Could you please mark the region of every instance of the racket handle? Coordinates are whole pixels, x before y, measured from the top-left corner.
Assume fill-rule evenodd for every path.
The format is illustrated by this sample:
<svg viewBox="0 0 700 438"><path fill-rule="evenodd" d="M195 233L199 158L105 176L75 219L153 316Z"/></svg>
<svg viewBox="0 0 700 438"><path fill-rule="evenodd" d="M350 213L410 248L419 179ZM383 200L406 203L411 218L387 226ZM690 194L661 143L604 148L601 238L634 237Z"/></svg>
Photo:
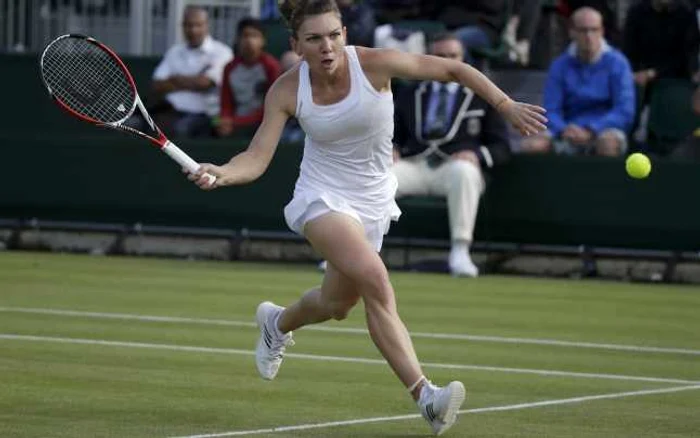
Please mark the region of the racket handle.
<svg viewBox="0 0 700 438"><path fill-rule="evenodd" d="M201 166L188 155L173 143L168 140L161 149L171 158L191 173L196 173ZM208 179L208 184L211 185L216 181L216 177L207 173L203 175Z"/></svg>

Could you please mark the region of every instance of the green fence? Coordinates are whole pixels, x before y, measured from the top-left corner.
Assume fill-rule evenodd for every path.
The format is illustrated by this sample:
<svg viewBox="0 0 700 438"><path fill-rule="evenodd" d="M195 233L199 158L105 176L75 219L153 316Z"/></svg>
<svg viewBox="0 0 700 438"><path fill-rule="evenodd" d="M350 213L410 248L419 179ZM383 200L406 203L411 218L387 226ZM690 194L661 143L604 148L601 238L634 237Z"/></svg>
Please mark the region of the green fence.
<svg viewBox="0 0 700 438"><path fill-rule="evenodd" d="M267 173L252 185L201 192L184 179L175 163L146 143L117 133L92 137L56 137L39 140L2 137L4 169L0 186L0 217L37 218L110 222L141 222L160 225L199 226L269 230L286 230L281 210L291 197L301 155L300 145L281 145ZM667 162L656 163L651 177L641 181L630 180L624 172L622 160L581 159L553 156L519 156L497 173L482 202L476 233L477 240L551 244L587 244L617 247L700 250L700 206L693 200L692 188L700 185L700 167L690 164ZM416 199L403 203L404 214L391 235L447 239L447 220L443 200ZM224 141L184 141L179 145L201 161L223 162L245 146Z"/></svg>

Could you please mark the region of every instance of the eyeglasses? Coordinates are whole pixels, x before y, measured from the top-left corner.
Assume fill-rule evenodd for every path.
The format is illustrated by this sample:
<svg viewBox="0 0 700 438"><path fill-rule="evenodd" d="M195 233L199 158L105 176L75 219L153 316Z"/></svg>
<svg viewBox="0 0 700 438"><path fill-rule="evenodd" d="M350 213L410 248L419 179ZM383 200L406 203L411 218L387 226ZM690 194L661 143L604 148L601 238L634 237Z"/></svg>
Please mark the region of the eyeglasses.
<svg viewBox="0 0 700 438"><path fill-rule="evenodd" d="M602 27L575 27L574 30L579 33L583 34L587 34L589 33L593 34L598 33L602 31Z"/></svg>

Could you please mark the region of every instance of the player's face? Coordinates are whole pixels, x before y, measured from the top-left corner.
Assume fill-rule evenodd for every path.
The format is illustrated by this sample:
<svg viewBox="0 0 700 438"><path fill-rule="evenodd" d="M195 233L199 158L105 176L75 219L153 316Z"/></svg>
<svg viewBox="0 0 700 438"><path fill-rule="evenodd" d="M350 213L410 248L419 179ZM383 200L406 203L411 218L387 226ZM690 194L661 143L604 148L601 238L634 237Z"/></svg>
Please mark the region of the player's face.
<svg viewBox="0 0 700 438"><path fill-rule="evenodd" d="M346 31L337 15L331 12L323 14L313 15L306 18L297 32L295 44L295 51L305 59L313 69L332 73L338 68L339 62L343 59L346 36Z"/></svg>
<svg viewBox="0 0 700 438"><path fill-rule="evenodd" d="M184 16L183 23L183 30L185 38L190 47L199 47L201 45L208 34L208 22L206 14L200 11L191 11Z"/></svg>
<svg viewBox="0 0 700 438"><path fill-rule="evenodd" d="M262 33L254 27L245 27L241 33L239 41L239 47L241 54L244 58L255 59L259 57L265 44L265 39Z"/></svg>

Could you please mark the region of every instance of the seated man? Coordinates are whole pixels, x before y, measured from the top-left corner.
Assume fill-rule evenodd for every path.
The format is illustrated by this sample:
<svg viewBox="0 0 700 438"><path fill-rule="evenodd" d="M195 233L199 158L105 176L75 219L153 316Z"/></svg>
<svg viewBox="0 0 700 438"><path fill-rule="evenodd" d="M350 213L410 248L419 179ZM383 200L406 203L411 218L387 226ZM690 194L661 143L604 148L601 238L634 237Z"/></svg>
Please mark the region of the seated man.
<svg viewBox="0 0 700 438"><path fill-rule="evenodd" d="M471 63L472 59L467 50L482 49L497 45L502 31L506 24L506 17L504 13L506 6L506 0L473 0L466 2L457 2L450 0L437 0L434 6L437 20L443 22L461 41L466 50L464 60Z"/></svg>
<svg viewBox="0 0 700 438"><path fill-rule="evenodd" d="M469 253L480 197L485 187L484 177L489 170L507 160L511 154L506 123L496 111L470 89L461 87L456 83L421 82L399 94L395 103L395 157L394 172L398 181L397 197L408 195L434 195L447 197L452 248L449 258L449 268L453 275L475 277L479 271L472 261ZM429 49L430 53L436 56L462 60L464 55L462 43L454 34L442 34L436 36Z"/></svg>
<svg viewBox="0 0 700 438"><path fill-rule="evenodd" d="M630 6L625 23L624 34L624 52L629 59L634 72L634 80L640 90L638 106L639 111L649 103L653 88L659 79L670 78L690 80L698 69L698 47L700 38L695 10L681 0L642 0ZM638 125L641 114L641 110L636 120Z"/></svg>
<svg viewBox="0 0 700 438"><path fill-rule="evenodd" d="M236 54L234 59L225 66L221 91L219 122L217 128L218 136L229 136L236 131L256 129L262 120L264 98L268 89L280 74L280 64L272 55L264 52L265 38L261 22L253 18L244 18L238 24L236 40Z"/></svg>
<svg viewBox="0 0 700 438"><path fill-rule="evenodd" d="M547 110L548 130L544 135L523 138L522 147L523 152L546 152L554 149L557 153L573 154L595 154L607 156L619 156L627 150L627 133L632 125L635 109L635 92L632 73L629 63L622 53L608 45L603 37L602 17L596 10L585 7L573 12L570 32L573 42L564 54L560 55L551 65L544 91L544 106Z"/></svg>
<svg viewBox="0 0 700 438"><path fill-rule="evenodd" d="M543 0L518 0L513 2L513 9L512 14L508 19L504 32L503 38L507 43L509 47L509 58L521 65L528 66L530 59L530 48L539 24Z"/></svg>
<svg viewBox="0 0 700 438"><path fill-rule="evenodd" d="M208 25L208 15L205 9L190 6L186 8L183 17L183 29L186 42L171 47L153 73L153 89L157 96L164 98L160 103L149 108L155 120L166 132L170 131L173 135L193 137L207 136L211 135L211 117L219 113L219 87L224 66L232 57L232 50L226 45L213 39L209 34Z"/></svg>
<svg viewBox="0 0 700 438"><path fill-rule="evenodd" d="M374 33L376 26L375 12L369 5L364 2L358 2L354 0L336 0L342 16L342 20L347 30L347 44L369 47L373 47L374 43Z"/></svg>
<svg viewBox="0 0 700 438"><path fill-rule="evenodd" d="M683 142L671 153L671 157L678 160L690 162L700 163L700 126L697 126L691 136ZM692 108L695 114L700 118L700 87L697 87L692 97Z"/></svg>
<svg viewBox="0 0 700 438"><path fill-rule="evenodd" d="M643 87L658 78L674 78L691 79L698 68L698 49L699 39L697 18L694 10L680 0L643 0L630 6L625 24L624 50L634 70L635 83Z"/></svg>

